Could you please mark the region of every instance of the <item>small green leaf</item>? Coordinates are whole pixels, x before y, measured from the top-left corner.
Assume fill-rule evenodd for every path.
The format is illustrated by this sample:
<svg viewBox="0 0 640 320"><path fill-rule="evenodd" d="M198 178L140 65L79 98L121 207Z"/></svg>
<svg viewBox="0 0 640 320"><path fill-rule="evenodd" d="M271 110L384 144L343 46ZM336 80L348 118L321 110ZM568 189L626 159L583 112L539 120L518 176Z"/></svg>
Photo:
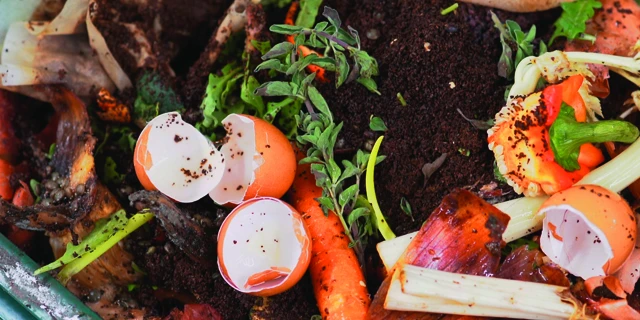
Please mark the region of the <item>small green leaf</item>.
<svg viewBox="0 0 640 320"><path fill-rule="evenodd" d="M320 93L313 85L309 85L308 90L308 95L310 100L315 107L317 109L323 114L327 116L332 122L332 114L325 99L324 98Z"/></svg>
<svg viewBox="0 0 640 320"><path fill-rule="evenodd" d="M319 8L322 3L322 0L300 0L300 11L295 22L295 25L307 28L313 27L317 15L319 11Z"/></svg>
<svg viewBox="0 0 640 320"><path fill-rule="evenodd" d="M302 159L297 163L301 164L318 163L322 161L320 158L316 157L306 157Z"/></svg>
<svg viewBox="0 0 640 320"><path fill-rule="evenodd" d="M360 208L355 208L349 215L347 219L347 222L349 226L350 226L360 218L363 217L370 215L370 213L369 209L362 207L358 207Z"/></svg>
<svg viewBox="0 0 640 320"><path fill-rule="evenodd" d="M280 60L273 58L275 59L270 59L263 62L257 66L254 70L254 72L258 72L264 70L275 70L281 72L285 72L284 66L280 61Z"/></svg>
<svg viewBox="0 0 640 320"><path fill-rule="evenodd" d="M377 85L375 81L373 79L369 78L363 78L361 77L357 79L357 82L364 86L366 88L371 92L375 93L379 95L381 94L377 89Z"/></svg>
<svg viewBox="0 0 640 320"><path fill-rule="evenodd" d="M322 207L327 209L327 210L331 211L335 210L334 204L331 198L327 197L318 197L320 198L316 198L316 200Z"/></svg>
<svg viewBox="0 0 640 320"><path fill-rule="evenodd" d="M257 79L253 76L248 76L241 86L240 97L242 101L243 101L255 109L257 116L261 118L265 115L265 107L263 99L259 96L254 93L255 91L260 85Z"/></svg>
<svg viewBox="0 0 640 320"><path fill-rule="evenodd" d="M295 95L294 89L291 84L292 83L280 81L270 81L272 82L267 82L261 85L255 90L254 94L261 96L291 96Z"/></svg>
<svg viewBox="0 0 640 320"><path fill-rule="evenodd" d="M45 156L46 158L51 160L52 159L56 149L56 143L52 143L49 148L48 152Z"/></svg>
<svg viewBox="0 0 640 320"><path fill-rule="evenodd" d="M383 120L379 117L373 116L375 117L371 117L369 125L370 129L374 131L384 132L388 130L388 129Z"/></svg>
<svg viewBox="0 0 640 320"><path fill-rule="evenodd" d="M339 204L344 207L346 205L350 202L355 200L355 196L359 191L359 186L354 184L346 189L340 193L339 198Z"/></svg>
<svg viewBox="0 0 640 320"><path fill-rule="evenodd" d="M344 169L340 178L337 182L341 182L356 175L361 173L360 169L354 165L351 161L346 160L342 160L342 162Z"/></svg>
<svg viewBox="0 0 640 320"><path fill-rule="evenodd" d="M327 21L323 21L316 24L316 26L314 28L315 31L320 32L325 30L329 24Z"/></svg>
<svg viewBox="0 0 640 320"><path fill-rule="evenodd" d="M336 29L340 29L341 24L341 20L338 13L335 9L325 6L324 9L323 14Z"/></svg>
<svg viewBox="0 0 640 320"><path fill-rule="evenodd" d="M470 156L470 150L463 148L459 148L458 151L461 155L468 157Z"/></svg>
<svg viewBox="0 0 640 320"><path fill-rule="evenodd" d="M265 41L258 41L252 38L251 43L253 46L255 48L263 55L270 51L272 47L270 42L269 40Z"/></svg>
<svg viewBox="0 0 640 320"><path fill-rule="evenodd" d="M125 175L117 172L117 166L115 162L112 157L107 157L105 161L104 168L104 178L106 183L110 183L117 184L121 183L124 179Z"/></svg>
<svg viewBox="0 0 640 320"><path fill-rule="evenodd" d="M128 292L131 292L135 290L140 286L136 284L128 284L127 287Z"/></svg>
<svg viewBox="0 0 640 320"><path fill-rule="evenodd" d="M410 217L412 221L415 221L413 215L412 208L410 204L406 199L405 197L402 197L400 203L401 210Z"/></svg>
<svg viewBox="0 0 640 320"><path fill-rule="evenodd" d="M311 165L311 171L312 173L315 177L316 181L316 185L320 187L325 187L329 185L330 183L329 175L326 168L324 164L314 163L312 164Z"/></svg>
<svg viewBox="0 0 640 320"><path fill-rule="evenodd" d="M329 173L330 176L333 183L337 183L338 179L339 179L342 172L340 168L337 164L334 159L329 159L327 162L327 166Z"/></svg>
<svg viewBox="0 0 640 320"><path fill-rule="evenodd" d="M295 26L283 24L275 24L271 26L270 26L269 30L272 32L280 34L290 35L299 33L304 30L304 28L299 26Z"/></svg>
<svg viewBox="0 0 640 320"><path fill-rule="evenodd" d="M346 80L349 74L350 67L347 61L345 54L341 52L337 51L334 52L336 59L336 88L339 88Z"/></svg>

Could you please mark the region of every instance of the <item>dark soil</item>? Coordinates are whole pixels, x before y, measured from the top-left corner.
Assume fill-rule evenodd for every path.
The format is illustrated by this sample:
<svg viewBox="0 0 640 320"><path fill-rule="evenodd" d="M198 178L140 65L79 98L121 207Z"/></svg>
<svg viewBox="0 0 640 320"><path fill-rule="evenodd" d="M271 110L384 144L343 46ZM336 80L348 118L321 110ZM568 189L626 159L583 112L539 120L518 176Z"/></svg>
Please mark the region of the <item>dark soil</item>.
<svg viewBox="0 0 640 320"><path fill-rule="evenodd" d="M381 117L389 128L382 143L381 154L387 155L387 159L376 168L376 190L381 207L395 233L402 234L416 230L439 203L443 197L454 189L464 187L477 191L480 187L493 181L493 155L487 146L485 131L476 130L455 111L458 107L467 117L484 120L491 119L504 104L503 94L508 83L497 75L497 64L501 51L498 32L493 26L488 9L461 4L456 13L442 16L440 10L450 5L450 1L366 1L339 2L334 5L341 11L344 23L359 30L365 49L378 60L381 75L376 79L381 95L376 96L355 83L336 90L331 83L324 86L322 91L337 118L345 123L342 135L346 148L363 148L377 138L368 128L370 115ZM514 19L527 31L533 23L537 25L539 34L549 34L549 26L557 17L558 11L516 16L495 10L501 20ZM448 155L444 165L425 182L421 169L423 165L438 158L443 152ZM404 196L413 207L413 219L400 210L400 201ZM397 97L399 92L408 104L403 107ZM508 193L511 188L500 186ZM378 39L370 36L378 32Z"/></svg>
<svg viewBox="0 0 640 320"><path fill-rule="evenodd" d="M496 74L501 47L488 9L462 4L455 13L442 16L440 10L450 5L451 1L355 0L347 1L329 0L326 4L338 10L345 25L350 25L360 32L364 49L378 60L381 75L376 78L381 96L373 94L357 84L348 84L338 90L331 84L322 85L321 90L337 118L344 123L341 148L348 152L371 145L378 134L368 129L369 117L373 115L381 117L388 127L381 151L388 158L376 168L377 194L381 207L395 233L399 235L416 230L447 194L456 188L466 188L475 191L495 180L493 173L493 154L487 149L486 132L475 129L457 113L457 107L470 118L490 120L504 104L503 95L508 82ZM146 234L141 233L129 240L137 264L148 273L146 281L133 295L155 315L165 316L174 308L186 303L209 303L226 319L287 319L308 319L317 312L309 279L305 278L291 290L266 300L236 292L221 278L215 265L206 266L196 263L157 234L154 224L150 224ZM205 47L226 5L222 0L210 0L206 9L211 19L181 26L193 33L193 38L185 40L180 33L167 31L153 48L170 50L168 59L180 78L184 76ZM514 19L526 30L536 23L539 35L550 35L550 26L559 14L557 10L534 14L516 15L494 10L502 20ZM443 153L449 154L444 164L427 182L421 172L422 165L438 158ZM180 91L189 106L196 105L205 82L196 86L184 86ZM192 12L181 13L167 3L164 17L167 27L179 22L181 15L202 18ZM139 10L126 15L122 19L150 28L145 22L146 12ZM615 115L623 98L602 104L607 116ZM413 208L413 218L406 215L400 208L400 200L404 196ZM117 36L110 37L105 23L102 28L108 41L117 41ZM508 186L501 184L500 188L511 197L515 196ZM376 289L376 279L367 279L373 293ZM611 87L621 85L622 79L613 77ZM267 12L269 21L283 12ZM399 92L408 104L402 107L397 97ZM176 45L171 48L161 47L163 40ZM124 67L130 71L136 67L125 60ZM201 70L202 77L216 70ZM155 250L148 251L150 238ZM125 55L116 49L114 55Z"/></svg>

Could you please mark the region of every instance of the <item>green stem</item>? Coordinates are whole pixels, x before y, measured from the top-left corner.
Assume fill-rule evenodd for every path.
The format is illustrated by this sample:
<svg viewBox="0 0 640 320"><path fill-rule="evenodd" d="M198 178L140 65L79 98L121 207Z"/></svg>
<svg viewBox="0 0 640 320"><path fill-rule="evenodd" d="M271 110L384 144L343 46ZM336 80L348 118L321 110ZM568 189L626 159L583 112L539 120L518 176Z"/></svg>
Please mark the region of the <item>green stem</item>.
<svg viewBox="0 0 640 320"><path fill-rule="evenodd" d="M154 214L150 212L141 212L131 217L123 229L120 230L106 241L98 246L95 250L68 264L62 269L58 275L58 279L62 284L66 284L71 278L71 277L79 272L92 262L99 258L103 254L114 246L118 244L118 242L147 222L154 218Z"/></svg>
<svg viewBox="0 0 640 320"><path fill-rule="evenodd" d="M574 171L580 169L578 159L581 145L588 143L598 143L614 141L614 142L631 143L637 139L640 133L637 127L627 121L613 120L609 120L587 123L576 122L574 109L565 103L563 103L557 118L549 130L551 146L555 157L555 161L568 171Z"/></svg>

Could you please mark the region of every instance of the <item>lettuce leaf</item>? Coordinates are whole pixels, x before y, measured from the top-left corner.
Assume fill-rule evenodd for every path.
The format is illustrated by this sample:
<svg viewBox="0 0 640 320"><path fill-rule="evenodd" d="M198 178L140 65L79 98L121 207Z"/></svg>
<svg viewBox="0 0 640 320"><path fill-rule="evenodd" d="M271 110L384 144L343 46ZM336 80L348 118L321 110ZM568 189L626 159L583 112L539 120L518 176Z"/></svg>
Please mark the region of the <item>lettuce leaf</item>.
<svg viewBox="0 0 640 320"><path fill-rule="evenodd" d="M595 36L584 34L586 30L586 22L592 18L595 14L595 9L602 8L602 2L595 0L578 0L574 2L565 2L561 4L563 11L560 17L554 24L555 30L550 41L550 45L558 37L565 37L569 40L579 39L591 41L595 41Z"/></svg>

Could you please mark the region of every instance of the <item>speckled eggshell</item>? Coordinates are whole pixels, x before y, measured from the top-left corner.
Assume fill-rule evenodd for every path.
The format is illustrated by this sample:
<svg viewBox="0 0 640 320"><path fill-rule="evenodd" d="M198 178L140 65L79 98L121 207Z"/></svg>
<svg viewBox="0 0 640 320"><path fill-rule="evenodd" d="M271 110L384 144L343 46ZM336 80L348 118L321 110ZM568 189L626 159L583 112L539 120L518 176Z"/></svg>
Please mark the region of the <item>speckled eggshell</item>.
<svg viewBox="0 0 640 320"><path fill-rule="evenodd" d="M244 199L247 200L256 197L272 197L279 198L283 196L291 186L295 177L297 165L295 154L290 142L284 134L274 126L266 121L252 116L246 116L254 121L255 129L256 150L263 158L263 163L255 172L255 180L249 187Z"/></svg>
<svg viewBox="0 0 640 320"><path fill-rule="evenodd" d="M551 207L566 205L570 206L581 212L588 220L599 228L603 232L612 248L613 253L613 257L605 264L603 268L607 275L616 272L624 263L628 258L634 248L637 234L636 220L632 210L628 204L620 195L602 187L595 185L582 185L575 186L557 193L552 196L544 203L539 212L543 213Z"/></svg>

